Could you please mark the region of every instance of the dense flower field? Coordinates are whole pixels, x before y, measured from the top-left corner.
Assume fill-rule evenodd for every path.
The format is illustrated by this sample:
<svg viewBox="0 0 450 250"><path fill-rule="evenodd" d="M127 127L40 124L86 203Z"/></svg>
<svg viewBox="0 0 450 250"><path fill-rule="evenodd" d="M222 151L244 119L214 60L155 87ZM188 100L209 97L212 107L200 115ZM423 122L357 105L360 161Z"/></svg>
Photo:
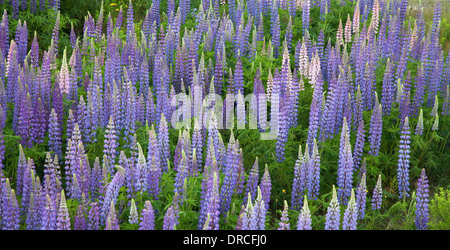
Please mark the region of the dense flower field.
<svg viewBox="0 0 450 250"><path fill-rule="evenodd" d="M448 140L450 128L450 52L444 50L441 34L449 27L437 1L431 20L425 20L423 8L409 9L407 0L193 0L94 2L99 7L83 13L84 20L77 20L62 11L66 1L52 0L46 1L2 0L3 14L0 26L0 227L4 230L172 230L176 229L223 230L279 230L450 229L450 144ZM46 22L39 32L31 28L38 26L36 19Z"/></svg>

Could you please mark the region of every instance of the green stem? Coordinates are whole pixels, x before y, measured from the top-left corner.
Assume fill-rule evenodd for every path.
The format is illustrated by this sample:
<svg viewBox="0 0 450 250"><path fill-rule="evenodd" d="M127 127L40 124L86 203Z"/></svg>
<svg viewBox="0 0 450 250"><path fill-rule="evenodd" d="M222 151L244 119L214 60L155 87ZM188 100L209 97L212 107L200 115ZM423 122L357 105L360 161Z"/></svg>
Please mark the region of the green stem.
<svg viewBox="0 0 450 250"><path fill-rule="evenodd" d="M419 162L423 161L422 160L422 158L425 153L425 152L428 148L428 146L426 148L425 146L423 150L422 150L420 158L419 157ZM431 128L429 126L425 137L426 138L427 138L429 134ZM431 145L432 137L431 137L429 141L426 145L430 145Z"/></svg>
<svg viewBox="0 0 450 250"><path fill-rule="evenodd" d="M447 142L448 136L448 134L445 138L444 143L443 141L442 147L440 153L443 154L444 152L445 146Z"/></svg>

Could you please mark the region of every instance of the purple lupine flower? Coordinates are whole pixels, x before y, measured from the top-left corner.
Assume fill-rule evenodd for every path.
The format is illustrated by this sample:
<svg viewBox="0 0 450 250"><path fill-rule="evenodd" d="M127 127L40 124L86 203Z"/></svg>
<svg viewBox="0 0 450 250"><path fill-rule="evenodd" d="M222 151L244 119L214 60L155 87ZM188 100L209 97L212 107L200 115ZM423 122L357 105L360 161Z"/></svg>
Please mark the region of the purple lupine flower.
<svg viewBox="0 0 450 250"><path fill-rule="evenodd" d="M289 128L289 111L291 108L290 102L290 98L286 94L285 96L281 98L281 110L279 120L279 127L277 139L276 144L276 151L277 161L282 163L285 159L285 146L287 142L288 138Z"/></svg>
<svg viewBox="0 0 450 250"><path fill-rule="evenodd" d="M3 208L3 212L2 219L3 230L19 230L20 226L20 215L19 206L14 189L11 189L9 195L8 193L8 197L3 198L8 200L4 200L6 206Z"/></svg>
<svg viewBox="0 0 450 250"><path fill-rule="evenodd" d="M27 166L24 171L23 174L23 183L22 192L21 209L21 213L24 214L28 208L28 207L30 203L30 197L32 192L32 188L35 169L33 160L30 158L28 158Z"/></svg>
<svg viewBox="0 0 450 250"><path fill-rule="evenodd" d="M119 161L119 165L123 167L125 171L125 184L127 192L127 198L133 198L136 193L135 187L137 178L137 175L140 173L134 169L136 164L134 158L136 158L133 151L131 157L127 158L123 150L120 152Z"/></svg>
<svg viewBox="0 0 450 250"><path fill-rule="evenodd" d="M143 192L147 191L148 185L149 165L148 165L141 146L139 142L136 142L138 152L136 166L133 168L135 168L134 173L136 181L135 184L135 189L138 193L139 191ZM138 139L133 139L133 141L137 140ZM136 138L136 135L133 137Z"/></svg>
<svg viewBox="0 0 450 250"><path fill-rule="evenodd" d="M314 200L318 198L320 187L320 157L316 139L314 139L313 146L313 150L311 154L311 156L307 164L307 171L306 176L307 180L306 187L308 191L308 196L310 199L314 199Z"/></svg>
<svg viewBox="0 0 450 250"><path fill-rule="evenodd" d="M411 112L416 116L419 109L422 105L424 100L425 88L425 72L426 70L423 62L417 67L417 73L415 79L415 92L413 102L411 109Z"/></svg>
<svg viewBox="0 0 450 250"><path fill-rule="evenodd" d="M340 226L340 205L337 196L335 187L333 184L332 197L331 201L327 209L325 226L325 230L339 230Z"/></svg>
<svg viewBox="0 0 450 250"><path fill-rule="evenodd" d="M17 19L19 14L19 0L12 0L11 2L13 13L12 17L13 19ZM6 13L6 10L5 11Z"/></svg>
<svg viewBox="0 0 450 250"><path fill-rule="evenodd" d="M87 230L86 217L84 209L84 206L81 204L79 204L77 208L77 212L75 216L74 225L74 230Z"/></svg>
<svg viewBox="0 0 450 250"><path fill-rule="evenodd" d="M44 176L45 180L44 181L44 185L45 193L51 195L49 196L53 199L52 200L56 199L57 195L62 190L58 190L60 189L61 177L59 171L58 158L56 154L55 157L55 162L52 158L50 152L47 152L45 162ZM52 204L55 205L56 207L56 204Z"/></svg>
<svg viewBox="0 0 450 250"><path fill-rule="evenodd" d="M183 200L186 198L182 193L182 190L184 182L186 181L189 176L189 165L186 154L183 149L181 152L181 159L179 163L176 167L176 174L174 186L174 192L179 193L181 194L181 200Z"/></svg>
<svg viewBox="0 0 450 250"><path fill-rule="evenodd" d="M168 126L164 113L161 113L160 124L159 122L158 139L160 152L161 166L163 166L163 172L165 172L168 170L167 167L167 163L166 165L167 160L170 160L169 138Z"/></svg>
<svg viewBox="0 0 450 250"><path fill-rule="evenodd" d="M303 36L309 29L310 15L310 0L307 0L303 2L302 7L302 32Z"/></svg>
<svg viewBox="0 0 450 250"><path fill-rule="evenodd" d="M23 182L24 174L28 165L27 164L26 158L24 153L23 148L21 144L19 144L19 156L16 175L16 187L17 193L18 195L22 195L23 185L24 185Z"/></svg>
<svg viewBox="0 0 450 250"><path fill-rule="evenodd" d="M356 230L358 215L358 213L357 204L356 204L354 191L352 188L351 192L351 196L346 209L344 213L344 215L342 223L342 229L345 230Z"/></svg>
<svg viewBox="0 0 450 250"><path fill-rule="evenodd" d="M284 208L282 212L282 216L279 223L279 227L278 230L290 230L289 226L290 226L288 214L288 205L286 200L284 200Z"/></svg>
<svg viewBox="0 0 450 250"><path fill-rule="evenodd" d="M48 143L49 147L49 150L54 152L54 153L60 157L62 157L62 152L61 143L62 145L61 136L61 127L58 121L57 115L54 108L53 110L52 108L49 121L49 139Z"/></svg>
<svg viewBox="0 0 450 250"><path fill-rule="evenodd" d="M61 194L60 205L58 210L57 223L56 221L57 230L71 230L71 224L68 210L66 202L66 199L65 194L63 189L61 192Z"/></svg>
<svg viewBox="0 0 450 250"><path fill-rule="evenodd" d="M146 118L147 122L152 124L156 122L156 113L155 106L153 98L153 95L151 87L148 87L148 93L146 96Z"/></svg>
<svg viewBox="0 0 450 250"><path fill-rule="evenodd" d="M286 29L285 38L285 40L289 53L291 52L292 42L293 33L292 28L293 30L292 23L292 16L290 16L289 19Z"/></svg>
<svg viewBox="0 0 450 250"><path fill-rule="evenodd" d="M200 170L203 162L203 151L204 141L203 137L202 130L199 124L198 119L194 119L194 128L192 138L191 147L191 151L194 152L195 150L195 154L197 162L196 166L192 165L191 167L195 173Z"/></svg>
<svg viewBox="0 0 450 250"><path fill-rule="evenodd" d="M3 176L0 180L0 214L2 217L0 220L0 228L4 228L2 224L6 216L8 201L11 190L10 181L9 183L9 178L3 178Z"/></svg>
<svg viewBox="0 0 450 250"><path fill-rule="evenodd" d="M395 80L393 79L393 75L394 65L391 65L390 59L389 57L386 64L386 68L383 81L382 92L382 97L381 101L383 108L383 115L388 115L389 117L391 110L393 101L394 101L395 84Z"/></svg>
<svg viewBox="0 0 450 250"><path fill-rule="evenodd" d="M115 27L113 28L117 29L121 29L123 20L123 13L122 4L119 9L119 12L116 20Z"/></svg>
<svg viewBox="0 0 450 250"><path fill-rule="evenodd" d="M144 205L144 208L141 213L141 217L140 219L141 221L139 225L139 230L154 230L155 222L155 217L154 210L149 200L147 200Z"/></svg>
<svg viewBox="0 0 450 250"><path fill-rule="evenodd" d="M219 208L219 178L218 174L217 163L213 162L213 169L211 174L209 175L207 195L207 207L206 211L209 219L209 221L205 222L205 225L209 225L207 226L212 230L219 230L219 217L220 213Z"/></svg>
<svg viewBox="0 0 450 250"><path fill-rule="evenodd" d="M357 131L356 139L354 148L353 157L353 164L355 169L356 169L360 166L361 160L363 153L365 139L364 120L361 120L361 121L358 126Z"/></svg>
<svg viewBox="0 0 450 250"><path fill-rule="evenodd" d="M99 207L97 204L97 202L91 203L88 215L87 228L89 230L97 230L99 229L100 217L99 211Z"/></svg>
<svg viewBox="0 0 450 250"><path fill-rule="evenodd" d="M0 209L0 213L2 217L0 221L0 225L3 230L4 226L7 221L6 219L8 216L8 209L9 197L11 193L11 188L9 178L1 178L0 181L0 198L1 204Z"/></svg>
<svg viewBox="0 0 450 250"><path fill-rule="evenodd" d="M356 193L356 201L358 212L358 218L362 220L363 219L365 215L366 205L366 195L367 191L366 182L366 175L367 174L363 173L359 184Z"/></svg>
<svg viewBox="0 0 450 250"><path fill-rule="evenodd" d="M341 138L339 155L338 178L337 180L338 184L338 191L337 189L340 204L346 205L352 189L353 169L354 169L349 134L349 130L347 126L346 118L344 116L343 129L342 127Z"/></svg>
<svg viewBox="0 0 450 250"><path fill-rule="evenodd" d="M270 174L269 173L268 166L266 163L265 168L265 170L259 186L260 186L261 191L262 195L262 200L264 200L265 204L265 210L268 211L269 207L270 198L271 192L272 187Z"/></svg>
<svg viewBox="0 0 450 250"><path fill-rule="evenodd" d="M106 175L107 173L106 162L103 166L104 169L102 169L101 170L100 161L99 157L95 157L94 165L89 176L89 192L92 198L98 198L100 194L103 194L103 182L102 175ZM103 173L102 174L102 170L105 172Z"/></svg>
<svg viewBox="0 0 450 250"><path fill-rule="evenodd" d="M62 125L64 121L63 117L64 113L63 93L61 91L59 81L56 81L53 88L52 93L52 103L58 118L58 122L61 126Z"/></svg>
<svg viewBox="0 0 450 250"><path fill-rule="evenodd" d="M245 209L246 209L245 205L242 205L241 208L238 219L235 229L236 230L243 230L242 227L245 213Z"/></svg>
<svg viewBox="0 0 450 250"><path fill-rule="evenodd" d="M54 199L51 198L49 194L47 194L46 197L46 203L42 214L41 227L42 230L56 230L57 214L57 212Z"/></svg>
<svg viewBox="0 0 450 250"><path fill-rule="evenodd" d="M242 193L244 189L245 175L244 161L243 152L242 148L239 149L238 165L238 169L237 184L235 191L237 195L241 194Z"/></svg>
<svg viewBox="0 0 450 250"><path fill-rule="evenodd" d="M2 38L1 42L0 43L0 48L2 52L2 56L5 57L8 55L9 43L10 39L9 38L9 24L8 17L6 9L4 9L4 10L1 23L0 24L0 38Z"/></svg>
<svg viewBox="0 0 450 250"><path fill-rule="evenodd" d="M16 32L17 52L17 59L19 62L19 64L23 65L23 60L24 62L26 55L27 57L28 32L27 25L27 21L23 21L23 26L17 28ZM18 26L19 26L20 23L20 19L19 22Z"/></svg>
<svg viewBox="0 0 450 250"><path fill-rule="evenodd" d="M174 213L174 209L173 205L171 205L166 212L165 217L164 215L163 230L175 230L176 224L176 217Z"/></svg>
<svg viewBox="0 0 450 250"><path fill-rule="evenodd" d="M353 128L357 128L359 127L359 123L363 121L363 101L361 93L361 88L359 84L357 87L357 90L355 102L353 106L353 117L354 115L353 124Z"/></svg>
<svg viewBox="0 0 450 250"><path fill-rule="evenodd" d="M236 67L235 65L234 78L233 84L234 82L232 94L236 95L237 94L240 92L242 94L244 94L244 78L243 69L240 53L238 53Z"/></svg>
<svg viewBox="0 0 450 250"><path fill-rule="evenodd" d="M32 177L33 179L33 185L31 194L30 199L30 204L28 208L26 222L27 226L27 230L39 230L41 227L41 222L44 208L45 204L45 198L42 193L42 187L41 185L39 176L34 177L34 173Z"/></svg>
<svg viewBox="0 0 450 250"><path fill-rule="evenodd" d="M38 95L33 105L33 109L34 111L32 115L31 122L31 141L34 143L38 144L43 142L44 140L43 139L48 126L48 122L47 113L42 102L42 100Z"/></svg>
<svg viewBox="0 0 450 250"><path fill-rule="evenodd" d="M137 142L137 136L136 134L131 138L133 138L130 146L131 150L131 154L130 158L126 158L124 153L122 151L121 153L119 161L123 164L125 172L125 176L127 189L127 197L130 198L135 197L136 193L142 191L145 186L146 181L144 177L144 173L147 169L146 162L140 143Z"/></svg>
<svg viewBox="0 0 450 250"><path fill-rule="evenodd" d="M381 174L379 174L378 177L376 185L373 191L373 194L371 202L372 208L372 210L377 210L381 208L382 200L382 193Z"/></svg>
<svg viewBox="0 0 450 250"><path fill-rule="evenodd" d="M139 222L139 216L134 199L131 199L131 204L130 211L129 220L128 220L130 224L138 224Z"/></svg>
<svg viewBox="0 0 450 250"><path fill-rule="evenodd" d="M19 115L17 125L17 134L21 136L21 144L22 144L27 147L32 147L31 136L32 138L32 129L31 131L32 125L32 115L33 113L32 108L31 97L29 93L27 93L23 92L22 97L22 99L20 103L19 111Z"/></svg>
<svg viewBox="0 0 450 250"><path fill-rule="evenodd" d="M118 230L120 229L115 207L114 202L115 201L111 200L109 211L106 220L106 225L105 230Z"/></svg>
<svg viewBox="0 0 450 250"><path fill-rule="evenodd" d="M256 197L257 189L259 181L259 173L258 156L257 158L256 156L255 161L250 171L249 178L248 176L247 184L245 189L245 193L250 193L251 195L251 197ZM247 203L247 200L248 196L244 196L243 201L243 205Z"/></svg>
<svg viewBox="0 0 450 250"><path fill-rule="evenodd" d="M53 43L52 48L53 55L50 55L50 58L54 58L50 60L52 60L53 63L55 57L58 53L59 36L60 30L60 13L58 10L57 14L56 19L54 27L52 31L52 39Z"/></svg>
<svg viewBox="0 0 450 250"><path fill-rule="evenodd" d="M97 21L96 28L95 26L96 41L100 41L103 33L102 31L103 27L103 3L102 1Z"/></svg>
<svg viewBox="0 0 450 250"><path fill-rule="evenodd" d="M409 161L410 155L410 130L408 117L405 117L404 124L402 128L400 139L400 144L398 165L397 176L399 192L399 197L404 198L409 197L409 171L410 159Z"/></svg>
<svg viewBox="0 0 450 250"><path fill-rule="evenodd" d="M74 30L73 22L71 22L71 29L70 34L69 38L70 36L70 40L72 48L72 49L76 49L75 48L77 42L77 38Z"/></svg>
<svg viewBox="0 0 450 250"><path fill-rule="evenodd" d="M447 115L449 114L450 106L450 85L447 85L446 89L446 93L444 99L442 110L441 114L443 115ZM449 65L449 72L448 74L450 75L450 62ZM448 77L450 78L450 76Z"/></svg>
<svg viewBox="0 0 450 250"><path fill-rule="evenodd" d="M291 197L291 209L298 210L300 209L303 203L303 195L305 191L306 187L307 168L309 163L310 157L309 148L307 143L305 149L305 153L306 154L302 155L302 149L300 144L299 148L298 159L296 160L294 170L294 177L292 190Z"/></svg>
<svg viewBox="0 0 450 250"><path fill-rule="evenodd" d="M370 135L369 139L370 143L370 149L369 154L376 156L378 155L379 150L381 142L382 124L382 105L380 104L379 103L378 108L375 104L371 118L371 122L369 131Z"/></svg>
<svg viewBox="0 0 450 250"><path fill-rule="evenodd" d="M441 80L442 68L443 67L439 66L443 64L438 61L436 61L435 65L430 73L432 73L431 78L429 81L428 90L428 94L427 107L431 107L434 102L435 102L435 98L438 92L439 87Z"/></svg>
<svg viewBox="0 0 450 250"><path fill-rule="evenodd" d="M4 112L1 103L0 105L0 178L3 177L4 162L6 150L5 146L4 133L3 131L6 120L6 116Z"/></svg>
<svg viewBox="0 0 450 250"><path fill-rule="evenodd" d="M257 230L265 230L265 225L267 209L265 208L267 207L266 203L263 198L265 198L264 197L260 188L258 186L257 195L253 209L253 213L251 217L251 222L252 228L250 229Z"/></svg>
<svg viewBox="0 0 450 250"><path fill-rule="evenodd" d="M425 169L422 169L422 171L419 179L418 179L416 195L416 208L415 212L416 216L415 221L416 229L421 230L426 230L427 228L427 224L429 220L429 188L428 181L427 177L425 173Z"/></svg>
<svg viewBox="0 0 450 250"><path fill-rule="evenodd" d="M6 103L6 99L7 95L6 90L4 83L5 79L6 67L6 61L4 58L2 53L1 52L1 47L0 50L0 94L0 105L1 103L4 107ZM1 28L0 31L1 32ZM0 34L1 36L1 33Z"/></svg>
<svg viewBox="0 0 450 250"><path fill-rule="evenodd" d="M135 36L134 21L134 13L132 3L132 1L130 0L129 3L128 8L126 22L127 20L127 30L126 35L127 33L127 38L126 40L128 44L129 44L134 37Z"/></svg>
<svg viewBox="0 0 450 250"><path fill-rule="evenodd" d="M306 195L305 194L303 205L300 213L299 213L297 225L297 230L311 230L312 228L311 223L312 223L310 210L309 209Z"/></svg>
<svg viewBox="0 0 450 250"><path fill-rule="evenodd" d="M116 130L114 121L112 116L110 116L106 131L105 132L104 148L103 152L106 156L108 160L109 165L107 170L111 173L113 173L113 166L115 165L117 154L116 148L119 146L117 141L118 139L117 132Z"/></svg>
<svg viewBox="0 0 450 250"><path fill-rule="evenodd" d="M230 138L227 149L225 163L224 172L225 176L220 192L220 203L221 211L222 215L226 215L230 207L231 201L232 196L236 186L237 186L238 164L238 159L239 155L237 142L235 141L233 131L231 131ZM210 141L212 145L212 138L211 138Z"/></svg>
<svg viewBox="0 0 450 250"><path fill-rule="evenodd" d="M30 55L31 63L35 68L39 67L39 45L37 39L37 35L36 31L35 31L33 40L31 46Z"/></svg>
<svg viewBox="0 0 450 250"><path fill-rule="evenodd" d="M214 87L215 91L217 94L221 94L222 93L223 79L225 71L224 71L223 67L222 56L220 52L217 52L216 62L214 70Z"/></svg>
<svg viewBox="0 0 450 250"><path fill-rule="evenodd" d="M248 194L247 205L246 205L244 210L242 214L242 218L240 227L238 227L242 230L249 230L253 229L252 226L252 221L251 219L253 212L254 209L251 196L249 192ZM239 224L239 220L238 223Z"/></svg>
<svg viewBox="0 0 450 250"><path fill-rule="evenodd" d="M41 217L42 217L46 201L45 200L45 190L43 190L39 176L36 176L34 180L33 186L32 193L34 196L34 204L36 211L35 210L36 217L34 218L35 222L36 228L40 228L41 226Z"/></svg>
<svg viewBox="0 0 450 250"><path fill-rule="evenodd" d="M278 11L276 11L275 23L272 23L273 28L272 41L272 48L274 53L274 57L277 58L278 58L279 53L280 41L280 32L281 34L280 27L280 17L278 13Z"/></svg>
<svg viewBox="0 0 450 250"><path fill-rule="evenodd" d="M71 186L70 193L70 198L78 200L80 200L82 195L81 185L80 184L77 177L77 174L74 173L72 176ZM82 162L80 159L80 164L81 166Z"/></svg>
<svg viewBox="0 0 450 250"><path fill-rule="evenodd" d="M201 186L201 193L200 198L201 196L200 205L200 213L198 223L198 227L199 229L203 228L203 227L205 223L205 217L207 213L208 205L208 201L210 194L210 187L207 185L211 184L210 181L210 175L211 175L216 171L217 165L217 161L215 160L214 151L214 147L212 143L211 143L209 149L207 153L207 161L205 162L202 181ZM211 158L211 160L208 159Z"/></svg>
<svg viewBox="0 0 450 250"><path fill-rule="evenodd" d="M125 170L121 167L117 165L116 164L117 171L112 180L107 186L106 192L104 195L104 199L101 207L100 214L101 222L103 225L106 224L106 220L108 215L108 211L110 210L111 203L115 203L113 202L117 200L119 193L120 188L124 185L125 177Z"/></svg>

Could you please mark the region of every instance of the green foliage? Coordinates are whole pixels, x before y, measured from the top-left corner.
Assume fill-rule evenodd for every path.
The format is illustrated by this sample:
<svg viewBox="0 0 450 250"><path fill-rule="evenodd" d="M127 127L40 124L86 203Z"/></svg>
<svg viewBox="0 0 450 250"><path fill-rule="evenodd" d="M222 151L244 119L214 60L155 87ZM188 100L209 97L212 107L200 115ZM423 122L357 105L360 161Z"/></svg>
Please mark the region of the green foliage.
<svg viewBox="0 0 450 250"><path fill-rule="evenodd" d="M32 13L28 10L20 11L17 19L9 18L10 38L14 39L17 25L20 19L22 23L25 21L27 22L28 36L28 47L30 47L34 37L34 33L36 30L36 33L42 58L42 51L47 50L50 45L52 37L52 32L54 28L56 19L56 11L49 9L42 11L37 11L36 13ZM69 14L61 12L60 17L59 53L62 55L63 49L65 47L69 48L68 54L71 54L71 49L70 38L69 38L71 23L78 25L80 19L75 18ZM3 3L2 7L11 13L10 6Z"/></svg>
<svg viewBox="0 0 450 250"><path fill-rule="evenodd" d="M448 230L450 227L450 189L446 189L440 188L439 190L430 201L429 207L430 219L428 224L430 229L435 230Z"/></svg>

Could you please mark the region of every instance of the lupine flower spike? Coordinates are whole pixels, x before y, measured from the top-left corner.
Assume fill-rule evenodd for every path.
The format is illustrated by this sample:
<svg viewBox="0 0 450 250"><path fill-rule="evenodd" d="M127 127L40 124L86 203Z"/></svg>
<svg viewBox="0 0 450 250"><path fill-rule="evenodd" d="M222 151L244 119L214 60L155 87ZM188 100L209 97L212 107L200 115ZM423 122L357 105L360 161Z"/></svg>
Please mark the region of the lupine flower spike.
<svg viewBox="0 0 450 250"><path fill-rule="evenodd" d="M416 208L415 215L416 213L415 224L417 229L420 230L426 230L428 226L429 216L429 188L428 181L427 177L425 173L425 169L422 169L422 171L419 179L417 184L416 199Z"/></svg>
<svg viewBox="0 0 450 250"><path fill-rule="evenodd" d="M382 193L381 174L379 174L375 188L373 191L372 201L371 202L372 206L372 210L377 210L381 208L382 200Z"/></svg>
<svg viewBox="0 0 450 250"><path fill-rule="evenodd" d="M288 205L286 200L284 200L284 208L282 212L282 216L279 223L279 227L278 230L290 230L289 226L290 226L288 214Z"/></svg>
<svg viewBox="0 0 450 250"><path fill-rule="evenodd" d="M312 223L310 209L309 211L308 203L306 195L305 194L303 206L299 215L297 225L297 229L300 230L311 230L312 228Z"/></svg>
<svg viewBox="0 0 450 250"><path fill-rule="evenodd" d="M332 198L330 203L327 209L326 219L325 226L325 230L339 230L340 228L340 204L339 204L336 192L335 186L333 184L332 194Z"/></svg>
<svg viewBox="0 0 450 250"><path fill-rule="evenodd" d="M358 214L357 204L356 204L354 191L352 188L351 192L351 196L346 209L344 213L342 228L344 230L356 230Z"/></svg>

